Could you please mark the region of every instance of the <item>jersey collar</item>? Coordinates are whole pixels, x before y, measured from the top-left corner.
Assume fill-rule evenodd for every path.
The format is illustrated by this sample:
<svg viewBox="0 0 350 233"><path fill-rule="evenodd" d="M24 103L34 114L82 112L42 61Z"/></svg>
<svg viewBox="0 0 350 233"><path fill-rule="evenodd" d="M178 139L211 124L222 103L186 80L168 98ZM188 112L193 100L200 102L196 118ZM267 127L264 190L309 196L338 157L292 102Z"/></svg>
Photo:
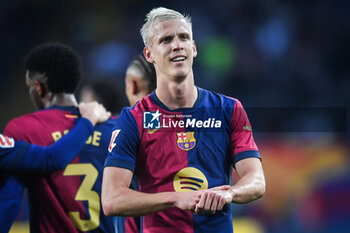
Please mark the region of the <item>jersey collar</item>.
<svg viewBox="0 0 350 233"><path fill-rule="evenodd" d="M80 114L77 107L75 106L62 106L54 105L46 109L56 109L64 111L68 111L72 113L73 114L79 115L80 117Z"/></svg>
<svg viewBox="0 0 350 233"><path fill-rule="evenodd" d="M182 111L180 112L189 111L198 107L202 101L204 96L204 90L201 88L196 86L198 92L198 96L196 101L193 107L191 108L180 108L171 110L165 105L160 101L155 92L154 90L150 95L151 100L157 105L162 108L168 111L173 112L177 112Z"/></svg>

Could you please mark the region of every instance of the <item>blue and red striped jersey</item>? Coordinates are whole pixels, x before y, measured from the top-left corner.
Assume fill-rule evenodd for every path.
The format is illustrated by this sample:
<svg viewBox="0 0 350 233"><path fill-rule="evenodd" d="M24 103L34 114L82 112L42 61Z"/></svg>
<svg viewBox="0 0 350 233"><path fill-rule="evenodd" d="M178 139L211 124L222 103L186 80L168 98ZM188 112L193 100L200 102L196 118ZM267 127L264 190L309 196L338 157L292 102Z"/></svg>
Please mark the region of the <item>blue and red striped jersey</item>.
<svg viewBox="0 0 350 233"><path fill-rule="evenodd" d="M57 171L52 173L34 175L26 179L28 190L30 209L30 230L34 232L114 232L113 219L104 215L102 210L100 197L102 180L103 164L108 153L107 149L111 133L115 120L110 119L104 123L96 125L94 131L87 141L85 146L76 156L71 163L66 166L64 170ZM5 130L5 134L12 137L16 140L20 140L39 145L46 146L51 144L59 139L73 127L78 117L78 109L75 107L61 107L55 106L50 108L38 111L34 113L28 114L10 121Z"/></svg>
<svg viewBox="0 0 350 233"><path fill-rule="evenodd" d="M62 169L72 160L85 144L85 141L93 131L93 126L86 118L80 118L73 130L56 143L46 147L43 147L21 141L16 141L12 138L0 134L0 166L1 170L0 177L0 210L0 229L5 232L9 231L11 226L18 214L24 188L19 175L31 175L32 172L39 173L49 172ZM72 148L68 152L63 149L67 147Z"/></svg>
<svg viewBox="0 0 350 233"><path fill-rule="evenodd" d="M247 116L240 102L236 99L198 88L198 98L194 107L171 110L161 103L154 92L140 101L132 108L124 108L114 128L109 149L110 153L104 166L113 166L125 168L135 172L139 181L139 190L146 193L171 192L183 192L202 189L206 189L231 183L231 171L237 161L250 157L261 158L253 138L251 127ZM215 214L196 215L188 211L183 211L177 208L173 208L143 217L142 230L148 232L233 232L232 223L231 205L227 205L222 211Z"/></svg>
<svg viewBox="0 0 350 233"><path fill-rule="evenodd" d="M5 136L4 135L0 133L0 168L3 170L11 170L11 165L16 162L13 160L17 160L17 156L19 153L21 157L26 154L29 149L30 145L22 141L17 141L16 143L13 138Z"/></svg>
<svg viewBox="0 0 350 233"><path fill-rule="evenodd" d="M49 146L40 146L33 144L29 144L23 141L15 141L13 138L5 136L0 133L0 167L3 171L16 173L35 172L49 172L63 169L77 154L83 147L87 139L93 132L93 126L89 120L85 118L79 118L75 127L70 132L55 143ZM64 149L69 148L69 151Z"/></svg>

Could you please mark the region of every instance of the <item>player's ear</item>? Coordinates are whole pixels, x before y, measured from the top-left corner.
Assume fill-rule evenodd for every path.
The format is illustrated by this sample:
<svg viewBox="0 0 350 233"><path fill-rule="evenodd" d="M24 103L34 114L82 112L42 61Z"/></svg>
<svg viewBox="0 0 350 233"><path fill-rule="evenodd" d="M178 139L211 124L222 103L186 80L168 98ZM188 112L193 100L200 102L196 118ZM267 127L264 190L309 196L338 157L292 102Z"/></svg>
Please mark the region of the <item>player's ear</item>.
<svg viewBox="0 0 350 233"><path fill-rule="evenodd" d="M146 46L143 51L145 57L148 62L153 63L154 63L154 60L150 49L148 49L150 48Z"/></svg>
<svg viewBox="0 0 350 233"><path fill-rule="evenodd" d="M197 55L197 51L195 42L193 39L192 43L193 41L193 57L195 58Z"/></svg>
<svg viewBox="0 0 350 233"><path fill-rule="evenodd" d="M36 81L35 82L35 90L40 98L44 98L47 92L46 87L43 83Z"/></svg>
<svg viewBox="0 0 350 233"><path fill-rule="evenodd" d="M134 95L137 95L139 91L137 80L133 79L131 81L131 91L133 92L130 92Z"/></svg>

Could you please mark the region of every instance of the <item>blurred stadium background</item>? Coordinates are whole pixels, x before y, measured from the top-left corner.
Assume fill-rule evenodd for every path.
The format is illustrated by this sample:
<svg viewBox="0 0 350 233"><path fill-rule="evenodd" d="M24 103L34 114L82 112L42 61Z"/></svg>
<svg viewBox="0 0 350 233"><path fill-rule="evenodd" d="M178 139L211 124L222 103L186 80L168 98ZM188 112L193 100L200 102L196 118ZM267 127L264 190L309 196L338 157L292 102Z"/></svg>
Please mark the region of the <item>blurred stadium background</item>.
<svg viewBox="0 0 350 233"><path fill-rule="evenodd" d="M122 1L102 0L98 1L40 0L1 0L0 5L1 51L0 74L0 105L1 113L0 128L2 133L7 122L12 118L35 110L30 101L25 83L23 59L30 49L41 43L55 41L66 43L78 51L82 57L84 68L84 83L96 80L112 83L118 87L123 96L125 70L132 57L144 48L139 32L147 11L157 6L169 7L192 16L194 38L197 44L198 56L195 60L194 69L196 82L199 86L238 98L247 109L263 159L267 182L267 192L263 198L251 204L234 206L233 217L235 233L271 233L350 232L350 178L349 145L350 62L350 2L346 0L328 1L324 0L314 1L288 0L284 1L270 0L263 1L255 0L160 1L152 0L145 1L135 0ZM25 203L13 232L26 232L27 208ZM125 96L120 102L127 104Z"/></svg>

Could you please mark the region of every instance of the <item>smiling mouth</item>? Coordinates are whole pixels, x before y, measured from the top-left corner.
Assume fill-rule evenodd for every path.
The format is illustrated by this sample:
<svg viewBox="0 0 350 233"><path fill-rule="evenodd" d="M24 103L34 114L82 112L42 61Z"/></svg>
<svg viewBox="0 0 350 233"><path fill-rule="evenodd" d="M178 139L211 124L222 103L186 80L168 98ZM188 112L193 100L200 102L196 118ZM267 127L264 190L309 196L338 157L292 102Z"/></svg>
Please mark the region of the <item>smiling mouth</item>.
<svg viewBox="0 0 350 233"><path fill-rule="evenodd" d="M186 60L186 57L182 56L176 56L178 57L174 57L174 58L170 60L173 62L181 62Z"/></svg>

